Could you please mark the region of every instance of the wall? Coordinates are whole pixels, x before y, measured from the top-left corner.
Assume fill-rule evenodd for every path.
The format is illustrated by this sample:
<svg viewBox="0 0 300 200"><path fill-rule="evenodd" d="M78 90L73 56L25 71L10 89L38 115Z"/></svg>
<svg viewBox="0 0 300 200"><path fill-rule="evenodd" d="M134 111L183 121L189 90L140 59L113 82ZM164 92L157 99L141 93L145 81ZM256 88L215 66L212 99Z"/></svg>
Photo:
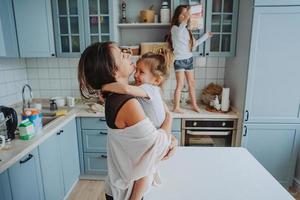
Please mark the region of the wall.
<svg viewBox="0 0 300 200"><path fill-rule="evenodd" d="M22 96L21 93L23 85L27 83L26 64L24 59L23 59L22 59L0 58L0 105L10 105L17 102L22 100Z"/></svg>
<svg viewBox="0 0 300 200"><path fill-rule="evenodd" d="M77 70L78 58L33 58L31 59L26 59L28 82L32 86L33 90L33 94L36 98L40 97L44 98L56 96L73 96L78 97L80 96L78 88L77 75ZM201 57L194 60L196 87L196 93L198 100L200 97L200 92L203 87L211 82L219 83L219 84L223 85L224 79L225 62L225 58L205 58ZM175 73L172 68L171 73L169 80L165 83L164 88L164 97L167 101L173 98L173 93L176 86Z"/></svg>

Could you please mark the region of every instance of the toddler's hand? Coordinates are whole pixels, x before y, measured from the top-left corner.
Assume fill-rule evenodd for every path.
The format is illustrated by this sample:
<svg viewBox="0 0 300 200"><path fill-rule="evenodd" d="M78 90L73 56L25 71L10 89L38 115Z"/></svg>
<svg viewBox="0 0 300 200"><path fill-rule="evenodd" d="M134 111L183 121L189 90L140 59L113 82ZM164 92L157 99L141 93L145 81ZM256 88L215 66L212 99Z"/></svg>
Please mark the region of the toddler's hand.
<svg viewBox="0 0 300 200"><path fill-rule="evenodd" d="M213 33L211 32L206 33L208 34L208 37L212 37L213 35Z"/></svg>

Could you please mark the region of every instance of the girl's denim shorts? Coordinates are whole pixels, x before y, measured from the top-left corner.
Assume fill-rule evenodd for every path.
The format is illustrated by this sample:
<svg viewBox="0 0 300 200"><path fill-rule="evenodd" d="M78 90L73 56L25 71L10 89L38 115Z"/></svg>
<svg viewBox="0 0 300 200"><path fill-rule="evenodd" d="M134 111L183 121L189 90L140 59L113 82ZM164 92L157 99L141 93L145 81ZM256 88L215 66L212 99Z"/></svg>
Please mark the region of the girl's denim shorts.
<svg viewBox="0 0 300 200"><path fill-rule="evenodd" d="M191 58L179 60L175 60L174 63L175 72L176 71L186 71L193 70L193 57L191 57Z"/></svg>

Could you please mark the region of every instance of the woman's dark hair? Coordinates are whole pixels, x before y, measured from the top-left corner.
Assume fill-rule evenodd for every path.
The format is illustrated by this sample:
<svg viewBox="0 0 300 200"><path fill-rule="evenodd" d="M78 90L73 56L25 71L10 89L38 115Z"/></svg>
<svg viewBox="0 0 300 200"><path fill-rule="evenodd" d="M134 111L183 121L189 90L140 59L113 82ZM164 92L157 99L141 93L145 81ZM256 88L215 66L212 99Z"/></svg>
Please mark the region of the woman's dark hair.
<svg viewBox="0 0 300 200"><path fill-rule="evenodd" d="M191 7L188 5L181 5L177 6L174 12L171 22L171 24L169 32L167 39L168 44L169 42L169 47L173 50L174 50L172 40L171 29L173 25L179 26L180 25L179 18L180 14L182 13L183 9L188 9ZM189 45L190 43L190 48L191 52L194 44L193 43L193 36L191 31L189 30L188 30L190 38Z"/></svg>
<svg viewBox="0 0 300 200"><path fill-rule="evenodd" d="M89 99L92 97L98 96L98 91L100 91L102 86L108 83L115 82L115 73L117 70L117 66L114 58L112 54L111 48L114 46L114 42L107 42L101 43L97 42L87 47L81 55L78 66L78 77L80 93L84 98Z"/></svg>

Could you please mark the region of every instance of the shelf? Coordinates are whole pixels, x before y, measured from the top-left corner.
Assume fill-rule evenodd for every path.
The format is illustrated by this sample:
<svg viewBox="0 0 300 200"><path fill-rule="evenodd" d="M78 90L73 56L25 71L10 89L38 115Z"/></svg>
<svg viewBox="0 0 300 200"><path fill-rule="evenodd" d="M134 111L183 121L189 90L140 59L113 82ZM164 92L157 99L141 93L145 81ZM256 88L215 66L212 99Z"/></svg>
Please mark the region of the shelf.
<svg viewBox="0 0 300 200"><path fill-rule="evenodd" d="M155 28L166 27L166 28L170 26L170 23L119 23L118 26L120 28Z"/></svg>

